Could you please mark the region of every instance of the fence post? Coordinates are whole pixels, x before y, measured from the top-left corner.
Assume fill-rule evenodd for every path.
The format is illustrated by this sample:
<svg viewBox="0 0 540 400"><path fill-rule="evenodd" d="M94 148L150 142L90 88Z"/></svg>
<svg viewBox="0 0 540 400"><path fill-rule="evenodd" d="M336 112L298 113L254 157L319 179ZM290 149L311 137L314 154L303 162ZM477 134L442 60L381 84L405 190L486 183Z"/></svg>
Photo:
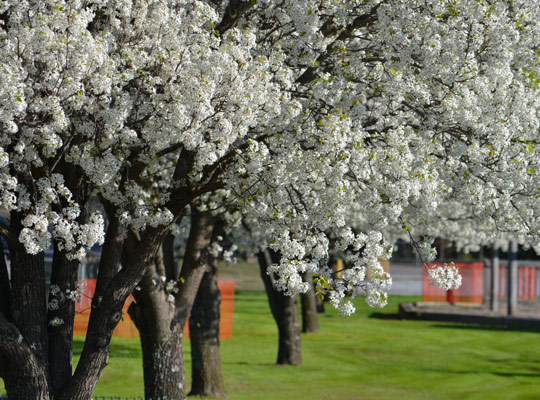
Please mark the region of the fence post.
<svg viewBox="0 0 540 400"><path fill-rule="evenodd" d="M499 250L500 248L499 241L496 239L493 244L492 248L491 267L491 278L490 283L491 287L490 290L491 294L490 301L490 310L496 312L498 311L499 295L500 297L499 288L499 275L500 277L499 268L500 263L499 260Z"/></svg>
<svg viewBox="0 0 540 400"><path fill-rule="evenodd" d="M454 305L455 303L454 291L453 289L449 289L448 291L447 289L447 294L446 298L448 303Z"/></svg>
<svg viewBox="0 0 540 400"><path fill-rule="evenodd" d="M508 315L511 316L515 315L517 311L518 297L518 277L517 254L518 246L517 241L515 238L510 241L509 250L508 276L507 281L508 285L507 292L508 311Z"/></svg>

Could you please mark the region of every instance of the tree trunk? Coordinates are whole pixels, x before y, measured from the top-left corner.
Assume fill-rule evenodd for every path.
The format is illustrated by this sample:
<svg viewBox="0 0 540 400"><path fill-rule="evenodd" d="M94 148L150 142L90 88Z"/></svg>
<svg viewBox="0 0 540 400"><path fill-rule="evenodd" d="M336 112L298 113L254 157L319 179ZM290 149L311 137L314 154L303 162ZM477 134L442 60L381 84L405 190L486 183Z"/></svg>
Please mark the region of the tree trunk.
<svg viewBox="0 0 540 400"><path fill-rule="evenodd" d="M317 310L317 306L315 292L313 286L313 276L311 272L306 272L302 274L304 281L310 284L310 289L305 293L301 294L302 325L302 333L315 333L319 332L319 328Z"/></svg>
<svg viewBox="0 0 540 400"><path fill-rule="evenodd" d="M153 307L147 303L143 305L132 303L129 309L129 314L139 330L142 350L145 397L149 399L159 399L180 400L185 398L182 335L177 328L170 329L170 320L163 315L150 315L150 319L145 319L149 309L153 309L155 305L162 302L159 295L155 294L145 297L153 303ZM168 305L165 305L164 313L168 314ZM154 314L164 314L159 310Z"/></svg>
<svg viewBox="0 0 540 400"><path fill-rule="evenodd" d="M225 390L221 367L219 332L221 295L217 283L217 263L215 258L211 257L202 280L194 303L189 321L191 344L192 368L192 388L189 395L195 395L213 397L227 397Z"/></svg>
<svg viewBox="0 0 540 400"><path fill-rule="evenodd" d="M95 294L92 304L92 308L86 338L79 362L67 388L61 393L60 400L87 400L91 398L101 372L108 362L109 354L109 345L114 329L122 317L122 309L126 299L143 277L148 267L154 258L158 248L169 228L161 226L157 228L147 228L136 249L128 255L122 269L111 278L107 285L103 286L102 296ZM99 279L102 272L118 269L117 260L107 260L102 256L100 264ZM121 242L112 246L121 246ZM118 249L111 253L118 254Z"/></svg>
<svg viewBox="0 0 540 400"><path fill-rule="evenodd" d="M47 311L45 289L45 279L43 253L35 255L27 254L25 247L18 240L19 233L22 228L21 220L23 216L12 211L11 216L10 235L8 239L8 244L11 258L10 303L10 321L4 314L0 314L0 356L3 360L3 377L6 389L10 399L49 399L48 362Z"/></svg>
<svg viewBox="0 0 540 400"><path fill-rule="evenodd" d="M177 329L169 330L168 336L162 336L163 332L156 330L149 330L149 335L145 336L141 333L141 341L143 360L144 379L145 395L146 399L156 399L179 400L185 399L184 375L185 376L183 355L182 334Z"/></svg>
<svg viewBox="0 0 540 400"><path fill-rule="evenodd" d="M280 309L278 325L279 333L279 344L277 364L302 365L301 350L300 325L298 311L297 300L296 296L287 296L279 292L276 297L279 297L278 303Z"/></svg>
<svg viewBox="0 0 540 400"><path fill-rule="evenodd" d="M68 288L73 291L76 282L79 263L79 260L69 260L64 252L58 250L56 245L54 251L52 272L51 279L51 285L56 285L60 288L61 296L57 296L49 295L49 301L57 300L59 303L59 308L55 310L49 308L48 315L49 322L55 318L59 318L64 322L60 326L49 328L49 369L51 384L51 390L54 396L58 395L68 384L72 376L73 332L75 309L75 302L71 299L65 297L65 290Z"/></svg>
<svg viewBox="0 0 540 400"><path fill-rule="evenodd" d="M6 261L4 255L4 249L2 241L2 238L0 238L0 312L9 320L11 317L11 300L10 302L11 290L9 276Z"/></svg>
<svg viewBox="0 0 540 400"><path fill-rule="evenodd" d="M324 303L324 299L320 298L319 296L315 296L316 306L316 310L318 314L324 313L325 311Z"/></svg>
<svg viewBox="0 0 540 400"><path fill-rule="evenodd" d="M165 275L162 254L156 256L154 262L147 271L140 285L141 290L133 293L136 301L129 306L129 314L139 331L142 350L145 397L149 399L162 399L179 400L185 398L183 357L182 346L182 335L177 325L171 330L171 321L174 313L173 304L167 299L168 295L165 290L165 282L160 278Z"/></svg>
<svg viewBox="0 0 540 400"><path fill-rule="evenodd" d="M273 316L277 324L278 328L279 342L277 364L302 365L301 352L301 347L300 326L296 296L288 296L276 290L274 287L271 276L267 274L267 268L271 262L275 263L279 262L279 255L274 252L269 256L267 252L259 252L258 257L261 276L263 280Z"/></svg>
<svg viewBox="0 0 540 400"><path fill-rule="evenodd" d="M45 281L44 260L43 253L32 255L27 253L24 245L19 242L18 237L22 228L21 215L12 212L12 222L10 226L11 238L8 244L11 257L11 313L12 321L27 342L35 350L37 357L47 366L48 339L47 334L47 311Z"/></svg>
<svg viewBox="0 0 540 400"><path fill-rule="evenodd" d="M185 400L186 396L182 340L183 330L191 309L202 277L204 273L205 255L204 249L209 245L212 231L213 221L208 215L199 214L192 216L192 222L182 268L177 284L178 294L167 292L167 281L176 280L171 274L170 262L171 254L163 254L163 249L172 250L172 246L162 246L162 251L158 253L140 283L140 290L133 293L136 300L129 308L129 313L140 333L143 359L145 395L147 399ZM125 253L131 254L134 246L138 247L138 242L131 242L131 246L125 247Z"/></svg>
<svg viewBox="0 0 540 400"><path fill-rule="evenodd" d="M5 363L5 367L2 372L6 390L10 400L50 400L49 389L46 372L43 363L36 356L33 350L24 340L18 329L11 323L0 312L0 353Z"/></svg>

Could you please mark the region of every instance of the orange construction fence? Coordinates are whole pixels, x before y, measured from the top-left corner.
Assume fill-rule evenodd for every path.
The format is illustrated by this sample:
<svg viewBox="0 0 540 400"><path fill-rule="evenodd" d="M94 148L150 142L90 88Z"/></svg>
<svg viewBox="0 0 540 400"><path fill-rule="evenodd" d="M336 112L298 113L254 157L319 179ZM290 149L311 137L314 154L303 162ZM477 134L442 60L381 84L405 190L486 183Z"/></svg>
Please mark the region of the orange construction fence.
<svg viewBox="0 0 540 400"><path fill-rule="evenodd" d="M456 302L479 303L483 303L484 287L484 264L481 262L464 262L455 264L459 272L462 276L462 285L457 289L448 291L432 286L425 268L423 268L422 285L422 301L441 302ZM437 266L442 266L442 263L431 263L428 267Z"/></svg>
<svg viewBox="0 0 540 400"><path fill-rule="evenodd" d="M519 300L536 300L536 267L520 266L518 268L518 296ZM499 299L506 299L507 287L507 266L500 266L499 271Z"/></svg>
<svg viewBox="0 0 540 400"><path fill-rule="evenodd" d="M222 296L220 308L220 318L219 333L220 339L232 339L232 330L233 312L234 304L235 282L231 280L228 281L218 281L218 288ZM190 339L189 324L189 319L184 328L184 338Z"/></svg>
<svg viewBox="0 0 540 400"><path fill-rule="evenodd" d="M232 338L232 328L234 301L234 291L235 285L234 281L218 281L218 287L222 296L220 311L221 316L220 321L220 339L228 339ZM76 310L74 325L74 335L79 335L84 336L86 333L91 307L91 302L95 291L96 283L96 279L86 279L86 289L80 301L76 303L75 312ZM139 333L127 312L128 307L134 298L130 295L126 301L123 308L123 318L118 324L114 331L113 336L124 337L138 337ZM183 333L185 338L189 338L189 333L188 322Z"/></svg>

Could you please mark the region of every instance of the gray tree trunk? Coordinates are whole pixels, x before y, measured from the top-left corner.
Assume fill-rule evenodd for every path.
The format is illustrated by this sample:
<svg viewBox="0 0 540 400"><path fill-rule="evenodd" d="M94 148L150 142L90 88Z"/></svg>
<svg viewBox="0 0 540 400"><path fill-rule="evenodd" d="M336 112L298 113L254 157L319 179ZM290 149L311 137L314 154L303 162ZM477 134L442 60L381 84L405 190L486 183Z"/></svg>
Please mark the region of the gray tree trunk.
<svg viewBox="0 0 540 400"><path fill-rule="evenodd" d="M304 281L310 284L310 289L305 293L301 294L302 327L302 333L315 333L319 332L319 328L317 310L317 305L315 293L313 285L313 276L311 272L306 272L302 274Z"/></svg>
<svg viewBox="0 0 540 400"><path fill-rule="evenodd" d="M75 304L73 300L65 297L65 293L62 293L62 297L58 298L50 295L50 301L54 299L59 301L59 308L56 310L48 310L48 321L53 320L55 318L62 318L63 324L59 326L49 328L49 369L52 395L56 396L59 395L69 383L72 374L73 338L73 333L75 309ZM56 245L54 249L53 265L51 279L51 285L56 285L60 288L70 288L73 290L77 277L77 273L79 264L79 260L69 260L64 252L58 250Z"/></svg>
<svg viewBox="0 0 540 400"><path fill-rule="evenodd" d="M3 361L3 377L6 388L11 400L16 399L49 399L48 362L47 310L45 288L45 279L43 253L35 255L27 254L25 248L18 240L18 235L22 227L22 214L11 212L10 236L8 243L11 259L10 302L10 320L0 313L0 356Z"/></svg>
<svg viewBox="0 0 540 400"><path fill-rule="evenodd" d="M267 274L267 269L271 261L275 263L279 262L279 255L273 251L269 256L267 252L258 252L258 258L261 275L269 301L272 314L277 324L279 340L278 351L277 364L302 365L301 350L300 323L296 296L287 296L274 288L272 277Z"/></svg>
<svg viewBox="0 0 540 400"><path fill-rule="evenodd" d="M222 374L221 365L219 331L221 295L217 283L217 261L214 257L210 257L195 300L189 321L192 363L192 387L189 395L193 395L213 397L227 397Z"/></svg>
<svg viewBox="0 0 540 400"><path fill-rule="evenodd" d="M142 350L145 397L149 399L167 398L173 400L185 398L182 343L182 337L177 325L170 327L174 312L174 305L167 299L168 295L165 290L165 285L160 276L165 276L160 257L156 255L156 259L148 269L143 279L139 285L142 290L133 292L136 301L129 306L128 313L139 331Z"/></svg>
<svg viewBox="0 0 540 400"><path fill-rule="evenodd" d="M150 265L140 284L140 290L133 293L136 300L129 308L129 313L140 333L142 350L145 393L147 399L185 400L186 396L182 339L184 326L192 307L203 274L206 261L205 250L210 243L213 221L208 215L198 214L193 216L183 264L177 286L179 290L174 299L170 299L164 282L162 276L166 281L176 280L174 276L166 276L175 270L170 265L171 256L160 251ZM130 245L125 248L125 255L130 254L133 248L139 244L131 238ZM166 248L172 251L172 246L162 246Z"/></svg>

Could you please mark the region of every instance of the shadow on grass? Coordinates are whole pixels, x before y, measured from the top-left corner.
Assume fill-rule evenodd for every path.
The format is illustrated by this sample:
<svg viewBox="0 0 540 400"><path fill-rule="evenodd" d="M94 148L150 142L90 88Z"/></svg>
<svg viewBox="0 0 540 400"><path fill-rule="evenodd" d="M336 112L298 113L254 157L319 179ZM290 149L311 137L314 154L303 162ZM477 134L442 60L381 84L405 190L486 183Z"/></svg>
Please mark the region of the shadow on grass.
<svg viewBox="0 0 540 400"><path fill-rule="evenodd" d="M285 365L274 363L249 362L247 361L222 361L222 365L233 365L242 366L263 367L265 368L270 367L297 367L299 366L291 365Z"/></svg>
<svg viewBox="0 0 540 400"><path fill-rule="evenodd" d="M484 325L476 324L454 323L437 323L430 325L435 328L456 329L475 330L488 331L525 332L540 333L540 327L514 327L502 325Z"/></svg>
<svg viewBox="0 0 540 400"><path fill-rule="evenodd" d="M377 313L372 313L367 317L372 318L386 320L402 320L402 317L397 313L383 313L375 312Z"/></svg>
<svg viewBox="0 0 540 400"><path fill-rule="evenodd" d="M492 375L508 377L530 377L535 378L540 377L540 373L526 373L516 372L518 373L512 372L490 372Z"/></svg>
<svg viewBox="0 0 540 400"><path fill-rule="evenodd" d="M467 329L472 330L495 331L520 332L525 332L540 333L540 326L512 326L501 324L480 324L464 322L460 323L450 322L440 322L431 324L430 327L449 329ZM419 316L415 318L403 318L399 313L376 313L372 313L367 317L382 320L405 320L414 321L433 322L433 320Z"/></svg>
<svg viewBox="0 0 540 400"><path fill-rule="evenodd" d="M455 370L435 368L422 368L426 372L433 373L437 373L453 375L471 375L478 374L479 372L492 375L511 378L513 377L536 378L540 377L540 372L519 372L521 371L509 372L495 371L487 369L483 369L482 371L472 370Z"/></svg>

